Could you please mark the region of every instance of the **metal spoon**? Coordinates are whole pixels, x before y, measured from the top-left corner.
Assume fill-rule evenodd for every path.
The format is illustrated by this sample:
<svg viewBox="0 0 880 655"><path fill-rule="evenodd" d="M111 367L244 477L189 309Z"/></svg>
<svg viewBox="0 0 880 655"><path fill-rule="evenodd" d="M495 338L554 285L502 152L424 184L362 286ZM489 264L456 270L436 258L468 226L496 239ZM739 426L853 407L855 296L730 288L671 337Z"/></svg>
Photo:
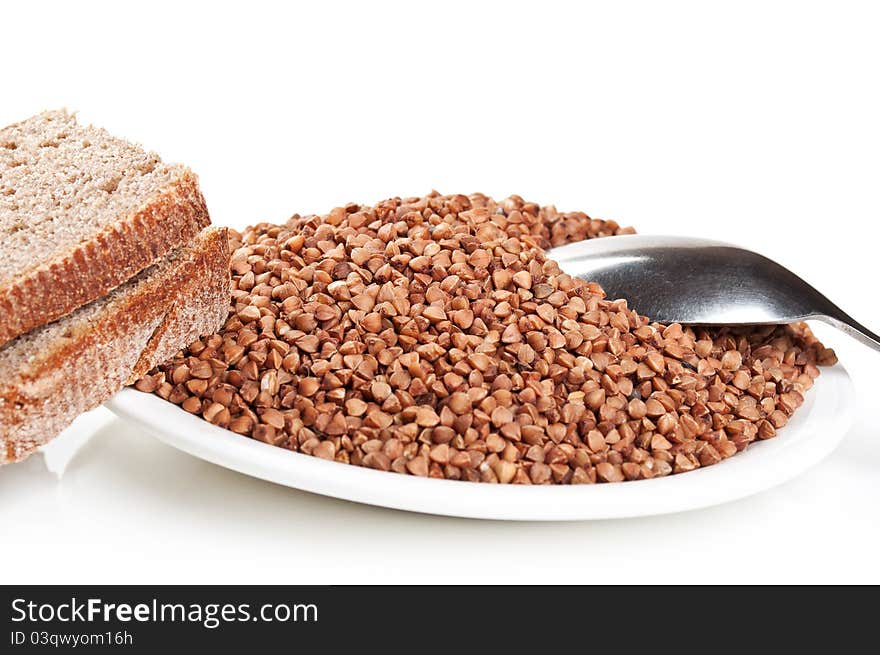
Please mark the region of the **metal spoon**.
<svg viewBox="0 0 880 655"><path fill-rule="evenodd" d="M842 330L873 349L880 351L880 337L856 321L801 278L777 263L759 254L726 243L685 237L636 235L625 235L588 240L551 249L548 254L568 274L600 284L609 298L626 298L630 307L658 322L705 325L785 324L808 319L822 320Z"/></svg>

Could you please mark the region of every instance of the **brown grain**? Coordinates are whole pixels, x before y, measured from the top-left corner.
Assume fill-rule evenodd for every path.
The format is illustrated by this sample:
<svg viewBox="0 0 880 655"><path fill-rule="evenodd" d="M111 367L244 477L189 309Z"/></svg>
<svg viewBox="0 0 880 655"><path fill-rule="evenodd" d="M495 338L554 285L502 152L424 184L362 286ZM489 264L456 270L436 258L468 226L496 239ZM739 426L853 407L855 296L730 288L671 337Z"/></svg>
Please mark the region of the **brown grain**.
<svg viewBox="0 0 880 655"><path fill-rule="evenodd" d="M230 430L278 446L333 461L419 476L507 484L584 484L654 478L714 464L746 448L753 440L773 438L800 404L822 365L834 362L834 354L819 343L804 324L743 329L695 328L653 323L629 308L625 300L607 300L597 285L570 278L545 256L543 249L573 241L629 232L612 222L529 203L515 196L497 203L486 196L431 196L390 200L371 206L346 205L325 216L295 216L285 225L260 224L233 236L233 306L222 333L202 340L136 385Z"/></svg>

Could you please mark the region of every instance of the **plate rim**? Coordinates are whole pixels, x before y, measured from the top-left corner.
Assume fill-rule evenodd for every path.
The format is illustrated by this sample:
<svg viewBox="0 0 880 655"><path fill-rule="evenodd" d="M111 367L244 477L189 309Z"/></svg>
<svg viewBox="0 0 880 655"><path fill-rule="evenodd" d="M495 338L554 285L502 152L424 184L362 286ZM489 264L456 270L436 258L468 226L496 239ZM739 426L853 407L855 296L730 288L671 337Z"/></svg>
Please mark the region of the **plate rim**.
<svg viewBox="0 0 880 655"><path fill-rule="evenodd" d="M592 520L639 517L688 511L738 500L793 479L832 453L852 427L855 412L854 387L846 368L840 363L823 369L814 386L807 393L804 404L774 439L752 443L747 450L713 466L656 479L592 485L501 485L417 477L333 462L266 444L214 425L157 396L126 387L106 403L107 408L122 419L131 422L164 443L190 455L249 476L296 489L358 503L420 513L465 518L528 521ZM772 470L771 463L779 462L784 454L787 465L781 473ZM169 415L171 426L163 429L156 424Z"/></svg>

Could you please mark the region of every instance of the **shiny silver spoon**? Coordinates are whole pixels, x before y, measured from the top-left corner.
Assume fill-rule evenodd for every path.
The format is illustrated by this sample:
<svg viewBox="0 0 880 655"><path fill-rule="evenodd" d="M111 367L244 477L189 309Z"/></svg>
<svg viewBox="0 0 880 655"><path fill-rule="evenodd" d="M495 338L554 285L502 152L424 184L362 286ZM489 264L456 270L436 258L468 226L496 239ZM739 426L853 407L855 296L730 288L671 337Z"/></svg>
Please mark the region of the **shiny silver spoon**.
<svg viewBox="0 0 880 655"><path fill-rule="evenodd" d="M636 235L623 235L579 242L551 249L548 254L567 274L599 283L609 298L627 298L630 307L658 322L705 325L785 324L808 319L819 319L836 327L876 350L880 351L880 337L856 321L801 278L775 262L759 254L726 243L685 237Z"/></svg>

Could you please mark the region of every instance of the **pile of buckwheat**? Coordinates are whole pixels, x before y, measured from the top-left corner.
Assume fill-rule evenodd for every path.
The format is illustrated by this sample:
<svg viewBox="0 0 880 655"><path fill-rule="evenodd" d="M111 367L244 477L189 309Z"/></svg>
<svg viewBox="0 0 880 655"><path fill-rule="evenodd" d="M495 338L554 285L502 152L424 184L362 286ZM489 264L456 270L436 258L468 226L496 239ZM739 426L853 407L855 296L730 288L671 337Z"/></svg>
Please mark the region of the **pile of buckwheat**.
<svg viewBox="0 0 880 655"><path fill-rule="evenodd" d="M652 323L628 307L625 300L607 300L598 286L569 277L544 255L544 249L578 240L631 232L614 223L525 202L516 195L498 203L483 195L432 195L426 197L388 200L371 207L349 204L322 216L295 216L285 225L260 224L232 236L233 308L222 332L199 341L135 385L142 391L153 392L214 424L267 443L330 460L412 475L472 481L533 484L614 482L663 476L714 464L742 450L753 440L773 437L802 403L821 366L836 361L803 324L786 327L695 329Z"/></svg>

